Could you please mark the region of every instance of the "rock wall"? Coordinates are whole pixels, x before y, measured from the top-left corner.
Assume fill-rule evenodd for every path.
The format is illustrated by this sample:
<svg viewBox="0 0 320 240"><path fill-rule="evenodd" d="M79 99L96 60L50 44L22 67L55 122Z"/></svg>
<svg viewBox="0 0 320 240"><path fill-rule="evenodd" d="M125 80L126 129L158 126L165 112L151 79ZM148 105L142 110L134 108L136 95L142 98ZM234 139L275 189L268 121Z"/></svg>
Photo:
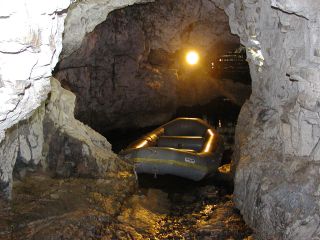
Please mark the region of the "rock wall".
<svg viewBox="0 0 320 240"><path fill-rule="evenodd" d="M46 112L43 125L44 127L44 137L43 166L48 170L59 176L66 177L74 176L79 177L103 177L108 172L116 172L122 169L130 169L127 164L121 160L112 152L110 143L104 137L74 118L75 96L73 93L62 88L57 80L52 77L51 84L52 88L51 93L46 105Z"/></svg>
<svg viewBox="0 0 320 240"><path fill-rule="evenodd" d="M22 162L38 164L42 153L43 145L42 141L43 137L42 126L43 116L39 113L44 111L41 105L47 97L51 87L50 82L51 72L57 63L62 47L62 33L64 29L64 21L68 11L66 28L73 32L81 27L84 31L79 31L83 34L92 29L97 24L104 20L106 15L115 8L126 6L135 2L147 2L143 0L101 1L86 1L87 5L82 1L65 0L61 1L41 1L31 0L26 2L21 0L8 1L0 8L0 25L1 29L0 44L0 99L1 103L0 116L0 196L11 197L12 171L17 159ZM97 137L103 146L108 143L96 136L92 139ZM87 129L89 136L97 135ZM76 46L76 40L67 38ZM91 21L85 20L89 13ZM65 52L73 52L65 48ZM62 141L58 136L55 140ZM106 148L111 155L110 148ZM101 167L102 162L96 165ZM81 43L81 37L77 41ZM106 168L102 167L102 173ZM70 9L74 10L72 15ZM80 25L78 19L82 20ZM84 141L82 136L80 142ZM72 7L68 8L72 2Z"/></svg>
<svg viewBox="0 0 320 240"><path fill-rule="evenodd" d="M88 177L103 178L107 172L116 172L122 170L130 169L129 165L121 160L112 152L110 143L102 136L90 128L74 118L75 95L71 92L61 88L60 83L52 77L51 82L51 92L49 97L46 102L39 107L28 120L22 121L10 128L7 132L5 139L0 145L0 157L1 161L0 170L1 176L0 187L1 197L11 198L12 175L16 162L26 165L40 165L43 170L53 176L66 177Z"/></svg>
<svg viewBox="0 0 320 240"><path fill-rule="evenodd" d="M92 32L97 25L104 21L107 17L109 13L116 9L120 9L133 4L153 2L155 0L93 0L79 1L71 0L74 2L68 11L68 15L65 22L65 30L63 40L63 50L61 53L60 58L64 58L70 55L81 47L81 43L86 34Z"/></svg>
<svg viewBox="0 0 320 240"><path fill-rule="evenodd" d="M0 115L0 197L8 198L11 194L12 176L12 172L17 159L23 163L38 164L42 156L43 132L42 124L44 112L44 106L40 106L46 98L50 90L50 80L51 72L58 60L58 57L62 48L62 36L64 19L66 15L65 9L69 6L70 0L60 1L38 1L32 0L27 2L16 0L7 2L0 7L0 26L1 30L0 43L0 100L1 104Z"/></svg>
<svg viewBox="0 0 320 240"><path fill-rule="evenodd" d="M0 167L0 197L11 198L12 179L12 175L13 171L16 161L20 161L26 164L38 164L42 158L43 142L44 141L43 134L43 126L42 124L44 116L44 105L42 104L34 113L28 120L21 121L13 126L7 130L5 139L0 143L0 158L1 162Z"/></svg>
<svg viewBox="0 0 320 240"><path fill-rule="evenodd" d="M207 69L201 69L186 71L183 58L187 49L195 48L202 54L202 58L208 57L213 59L222 49L224 45L238 46L239 39L230 33L227 17L223 10L219 9L209 0L159 0L154 3L133 6L112 12L105 21L96 27L93 32L85 37L79 49L75 51L68 57L64 57L57 67L55 76L63 85L77 95L76 110L76 118L102 132L115 128L145 127L163 123L172 117L176 110L177 106L203 104L222 94L219 85L207 72L210 70L210 63L201 62L208 65ZM64 40L68 40L69 29L66 29ZM180 69L178 73L175 69Z"/></svg>
<svg viewBox="0 0 320 240"><path fill-rule="evenodd" d="M232 31L240 36L242 42L247 48L248 57L252 79L252 95L250 99L243 107L240 115L236 132L236 152L234 156L235 182L234 200L249 225L255 229L258 239L318 239L320 235L319 198L320 180L319 129L319 65L320 61L319 48L319 16L320 4L315 1L305 1L301 2L285 0L275 0L269 1L260 0L256 1L233 1L228 3L221 1L220 6L224 7L230 19L230 24Z"/></svg>
<svg viewBox="0 0 320 240"><path fill-rule="evenodd" d="M0 11L0 26L1 30L0 43L0 97L1 101L0 120L0 143L5 136L4 131L20 121L29 118L34 110L40 106L41 102L45 100L50 89L50 80L51 72L58 60L59 54L62 48L62 36L64 19L66 15L64 11L70 4L70 0L58 1L39 1L33 0L26 2L18 0L14 0L2 5Z"/></svg>
<svg viewBox="0 0 320 240"><path fill-rule="evenodd" d="M101 135L74 118L74 109L76 96L73 93L62 88L60 84L56 79L52 78L51 83L52 88L49 100L46 106L46 114L44 120L45 151L43 153L44 157L44 162L48 170L60 176L67 177L73 176L82 177L103 177L108 172L116 172L125 169L129 169L126 163L119 159L116 154L112 152L110 143Z"/></svg>

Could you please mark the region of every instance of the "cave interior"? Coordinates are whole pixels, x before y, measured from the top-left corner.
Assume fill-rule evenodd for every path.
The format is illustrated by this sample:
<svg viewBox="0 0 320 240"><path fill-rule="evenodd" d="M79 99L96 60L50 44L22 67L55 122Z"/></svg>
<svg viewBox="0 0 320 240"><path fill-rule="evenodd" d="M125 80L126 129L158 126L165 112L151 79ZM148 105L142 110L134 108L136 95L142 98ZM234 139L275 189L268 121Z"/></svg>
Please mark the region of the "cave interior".
<svg viewBox="0 0 320 240"><path fill-rule="evenodd" d="M11 239L251 239L317 240L320 235L319 197L320 181L320 124L319 109L320 5L312 0L299 3L288 0L225 1L215 0L142 0L106 1L89 0L85 1L67 1L51 5L31 3L13 10L19 4L14 2L1 13L0 22L7 36L0 38L0 98L4 102L0 114L0 238ZM224 139L224 152L221 165L214 176L197 182L173 176L137 175L133 163L119 155L131 142L176 117L200 118L211 124ZM26 23L14 33L9 25L18 20Z"/></svg>

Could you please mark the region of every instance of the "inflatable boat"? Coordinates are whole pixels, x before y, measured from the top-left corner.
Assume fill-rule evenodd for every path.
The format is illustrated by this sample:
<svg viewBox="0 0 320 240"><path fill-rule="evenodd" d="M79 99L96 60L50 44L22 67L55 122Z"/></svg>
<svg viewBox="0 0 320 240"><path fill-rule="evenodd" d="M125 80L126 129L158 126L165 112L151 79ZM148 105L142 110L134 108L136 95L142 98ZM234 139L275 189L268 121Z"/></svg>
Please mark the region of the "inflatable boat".
<svg viewBox="0 0 320 240"><path fill-rule="evenodd" d="M162 175L169 174L197 181L215 173L220 165L223 152L223 142L217 131L204 121L198 118L178 118L158 128L129 145L128 148L120 153L125 159L131 159L134 163L134 167L137 174L144 173L158 175Z"/></svg>

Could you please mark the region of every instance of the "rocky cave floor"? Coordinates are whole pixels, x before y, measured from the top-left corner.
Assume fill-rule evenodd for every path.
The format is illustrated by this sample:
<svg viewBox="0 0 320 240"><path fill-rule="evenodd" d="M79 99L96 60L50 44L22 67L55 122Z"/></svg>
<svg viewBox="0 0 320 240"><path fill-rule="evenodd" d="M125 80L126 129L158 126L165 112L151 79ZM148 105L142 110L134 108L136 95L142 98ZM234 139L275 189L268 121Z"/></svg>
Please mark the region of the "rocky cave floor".
<svg viewBox="0 0 320 240"><path fill-rule="evenodd" d="M244 222L239 212L232 201L233 183L230 171L231 150L225 152L223 164L215 178L208 179L197 183L179 178L164 176L157 177L144 175L138 177L138 181L133 172L126 172L110 173L103 179L94 179L72 178L66 179L52 178L39 170L30 168L15 175L12 198L11 202L0 202L0 240L25 239L43 240L48 239L85 239L100 239L104 240L113 239L132 239L136 240L145 239L186 239L253 240L252 231ZM150 130L149 128L134 132L130 135L122 134L118 131L114 134L108 134L111 138L116 153L138 136ZM224 116L219 116L219 119L223 119L222 126L218 129L225 139L225 146L233 146L234 124ZM219 108L229 109L228 115L235 119L239 110L229 105L225 106L218 103ZM187 108L180 113L194 112ZM211 111L216 108L211 105L206 107ZM203 112L203 108L200 114L191 117L199 117ZM206 113L210 118L213 113Z"/></svg>
<svg viewBox="0 0 320 240"><path fill-rule="evenodd" d="M241 239L252 240L252 231L243 221L241 215L232 202L232 186L230 182L230 176L221 171L216 179L210 179L197 183L171 177L162 177L155 179L151 176L139 176L139 184L137 184L135 175L128 172L121 172L117 174L111 174L104 179L53 179L43 173L35 172L30 174L22 180L15 180L12 202L8 203L1 202L0 219L0 239L121 239Z"/></svg>

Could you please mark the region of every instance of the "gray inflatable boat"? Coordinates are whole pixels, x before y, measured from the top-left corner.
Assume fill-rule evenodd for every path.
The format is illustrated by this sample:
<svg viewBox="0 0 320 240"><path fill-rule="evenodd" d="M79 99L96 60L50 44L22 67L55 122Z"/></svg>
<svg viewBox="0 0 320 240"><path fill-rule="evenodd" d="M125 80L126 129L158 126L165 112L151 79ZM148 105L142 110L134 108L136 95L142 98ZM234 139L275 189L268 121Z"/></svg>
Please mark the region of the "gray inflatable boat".
<svg viewBox="0 0 320 240"><path fill-rule="evenodd" d="M217 131L204 121L198 118L178 118L158 128L129 145L128 148L120 153L124 158L133 160L136 173L145 173L159 175L169 174L197 181L215 173L220 165L223 152L223 142Z"/></svg>

